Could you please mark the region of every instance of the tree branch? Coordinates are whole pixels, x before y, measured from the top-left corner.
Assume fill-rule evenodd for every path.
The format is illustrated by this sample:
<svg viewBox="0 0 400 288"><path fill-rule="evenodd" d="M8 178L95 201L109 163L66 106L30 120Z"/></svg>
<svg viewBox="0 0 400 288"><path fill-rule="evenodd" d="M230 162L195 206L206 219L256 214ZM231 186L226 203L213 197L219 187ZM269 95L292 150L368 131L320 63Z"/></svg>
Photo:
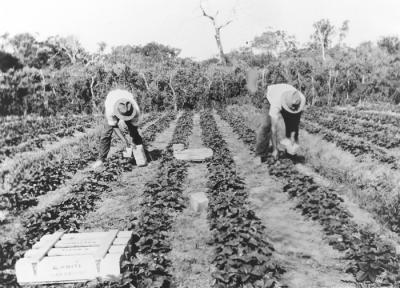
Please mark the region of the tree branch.
<svg viewBox="0 0 400 288"><path fill-rule="evenodd" d="M233 21L231 20L228 21L224 24L220 25L218 28L220 29L227 26L228 25Z"/></svg>

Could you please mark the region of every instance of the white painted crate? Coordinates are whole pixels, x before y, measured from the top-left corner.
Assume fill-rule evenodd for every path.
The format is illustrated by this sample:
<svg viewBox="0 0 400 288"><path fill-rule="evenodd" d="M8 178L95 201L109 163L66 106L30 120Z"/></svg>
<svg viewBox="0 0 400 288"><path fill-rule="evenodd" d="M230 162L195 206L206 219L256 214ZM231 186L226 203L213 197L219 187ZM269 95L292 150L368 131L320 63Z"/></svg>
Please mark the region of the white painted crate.
<svg viewBox="0 0 400 288"><path fill-rule="evenodd" d="M108 232L98 232L76 233L67 234L63 232L57 232L53 234L43 236L32 248L25 253L24 257L18 260L15 267L17 279L18 283L22 285L31 284L61 283L80 282L93 280L97 278L101 278L105 280L120 276L120 266L124 252L132 236L132 231L124 231L112 230Z"/></svg>

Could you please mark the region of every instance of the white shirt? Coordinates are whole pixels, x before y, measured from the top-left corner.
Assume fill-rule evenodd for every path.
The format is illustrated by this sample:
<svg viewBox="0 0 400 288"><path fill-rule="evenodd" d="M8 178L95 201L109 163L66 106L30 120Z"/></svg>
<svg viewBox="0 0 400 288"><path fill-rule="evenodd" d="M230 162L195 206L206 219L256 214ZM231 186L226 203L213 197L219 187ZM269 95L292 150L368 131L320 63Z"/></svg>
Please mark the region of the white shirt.
<svg viewBox="0 0 400 288"><path fill-rule="evenodd" d="M105 116L109 125L112 126L117 126L119 120L118 118L114 113L114 106L117 101L123 98L126 98L133 102L133 107L136 111L136 116L132 119L128 121L132 123L132 124L136 126L139 124L141 116L139 115L141 114L138 105L136 101L131 93L125 90L118 89L116 90L110 91L107 95L105 101Z"/></svg>
<svg viewBox="0 0 400 288"><path fill-rule="evenodd" d="M266 96L270 104L269 113L270 117L274 119L277 120L282 109L282 102L284 101L283 97L283 93L287 91L298 91L296 88L291 85L282 83L283 84L276 84L268 86Z"/></svg>

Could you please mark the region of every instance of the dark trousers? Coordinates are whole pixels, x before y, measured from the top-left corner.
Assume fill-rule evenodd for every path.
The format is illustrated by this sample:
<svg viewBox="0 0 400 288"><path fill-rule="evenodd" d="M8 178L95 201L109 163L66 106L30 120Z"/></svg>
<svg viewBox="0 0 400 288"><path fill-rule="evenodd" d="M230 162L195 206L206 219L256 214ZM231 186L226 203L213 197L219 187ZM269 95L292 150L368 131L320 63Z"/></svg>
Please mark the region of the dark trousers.
<svg viewBox="0 0 400 288"><path fill-rule="evenodd" d="M281 112L285 124L286 130L286 137L289 138L292 132L295 132L295 141L298 141L300 119L302 112L294 114L292 113L287 112L285 109L282 109Z"/></svg>
<svg viewBox="0 0 400 288"><path fill-rule="evenodd" d="M106 159L110 149L112 136L114 127L110 126L107 122L104 125L104 129L101 136L100 143L99 159L103 161ZM135 145L139 145L143 144L142 139L138 131L138 128L130 123L131 122L125 122L128 128L129 133L132 138L132 140Z"/></svg>
<svg viewBox="0 0 400 288"><path fill-rule="evenodd" d="M270 140L272 136L271 126L271 119L269 115L269 106L267 106L264 112L267 116L265 119L263 124L257 134L255 151L256 155L260 155L260 156L268 154ZM285 124L285 134L287 138L290 138L291 132L295 132L295 141L298 141L299 127L301 112L296 114L290 113L283 109L282 108L281 114Z"/></svg>

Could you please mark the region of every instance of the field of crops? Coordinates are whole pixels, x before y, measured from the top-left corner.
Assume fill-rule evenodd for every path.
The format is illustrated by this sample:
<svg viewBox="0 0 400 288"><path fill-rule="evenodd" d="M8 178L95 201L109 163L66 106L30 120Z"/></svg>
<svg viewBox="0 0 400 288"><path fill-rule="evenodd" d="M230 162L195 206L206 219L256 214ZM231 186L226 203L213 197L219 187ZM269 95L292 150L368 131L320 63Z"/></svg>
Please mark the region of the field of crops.
<svg viewBox="0 0 400 288"><path fill-rule="evenodd" d="M215 110L210 110L148 113L144 116L140 131L153 159L145 167L137 167L135 162L122 157L122 144L114 137L105 171L91 171L88 166L96 160L102 118L92 116L79 116L68 118L1 118L0 165L0 287L19 287L14 271L16 261L44 235L62 230L70 232L99 231L113 229L130 230L134 232L121 264L122 277L109 282L98 280L89 283L52 285L47 287L188 287L243 288L292 287L298 288L341 287L399 287L400 277L400 175L398 171L400 155L400 116L394 108L389 114L375 106L359 108L326 108L308 107L302 117L300 139L302 147L298 157L281 156L277 162L268 156L262 163L254 154L257 133L266 113L250 105L232 105ZM179 143L188 148L211 148L214 156L202 162L185 162L174 157L172 145ZM209 204L204 211L194 212L189 201L191 193L205 192Z"/></svg>

